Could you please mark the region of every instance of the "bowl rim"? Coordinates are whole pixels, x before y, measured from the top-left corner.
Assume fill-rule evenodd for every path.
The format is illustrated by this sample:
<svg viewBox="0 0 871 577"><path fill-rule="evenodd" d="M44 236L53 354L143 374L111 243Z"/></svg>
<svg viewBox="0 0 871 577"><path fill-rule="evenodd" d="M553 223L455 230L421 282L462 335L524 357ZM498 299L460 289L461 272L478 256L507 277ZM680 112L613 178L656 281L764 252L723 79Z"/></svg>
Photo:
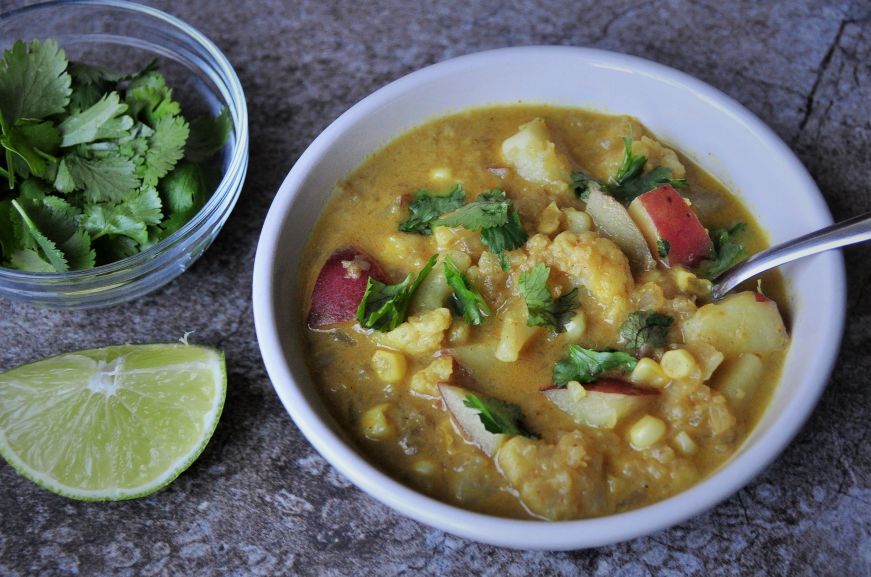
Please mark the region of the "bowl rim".
<svg viewBox="0 0 871 577"><path fill-rule="evenodd" d="M833 292L828 299L834 311L827 333L832 337L818 354L817 379L809 395L789 400L759 440L697 484L669 498L638 509L597 518L566 521L517 520L474 512L438 501L395 480L366 459L322 420L309 404L285 356L277 326L273 278L280 267L275 258L284 223L309 173L317 167L324 152L361 118L419 84L498 59L534 54L544 57L570 55L594 66L618 67L681 86L713 104L745 126L779 155L805 184L821 220L830 223L831 215L813 179L789 147L764 123L737 101L702 81L676 69L635 56L589 48L565 46L530 46L502 48L464 55L422 68L386 85L354 105L332 123L311 143L289 172L275 196L262 229L255 260L252 295L257 339L268 375L287 412L315 449L365 493L407 516L431 526L479 542L519 549L560 550L594 547L624 541L667 528L706 511L738 491L770 464L799 432L825 388L838 353L845 319L846 285L843 257L839 251L820 255L820 261L834 270Z"/></svg>
<svg viewBox="0 0 871 577"><path fill-rule="evenodd" d="M27 272L0 266L0 278L13 282L72 282L99 277L109 277L147 264L209 221L209 217L220 209L226 198L241 193L241 184L236 191L236 175L246 173L249 135L247 104L243 88L237 74L228 59L215 43L193 26L178 18L159 9L127 0L49 0L0 13L0 22L31 13L63 6L81 5L114 8L151 17L181 32L205 50L226 82L230 97L226 105L233 118L233 129L236 139L230 161L223 173L220 181L206 203L193 217L171 235L143 251L120 260L86 269L63 272Z"/></svg>

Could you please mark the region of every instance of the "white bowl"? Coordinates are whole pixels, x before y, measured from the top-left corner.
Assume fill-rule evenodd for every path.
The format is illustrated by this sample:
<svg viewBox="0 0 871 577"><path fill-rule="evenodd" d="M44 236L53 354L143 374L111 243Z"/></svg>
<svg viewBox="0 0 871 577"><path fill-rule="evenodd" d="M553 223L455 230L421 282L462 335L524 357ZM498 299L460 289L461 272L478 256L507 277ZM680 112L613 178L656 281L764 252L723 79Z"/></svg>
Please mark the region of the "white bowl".
<svg viewBox="0 0 871 577"><path fill-rule="evenodd" d="M335 183L390 140L428 120L472 107L492 104L541 103L581 107L636 116L660 138L678 148L718 177L748 205L775 244L832 223L830 214L815 183L787 146L755 116L725 94L679 71L635 57L589 49L565 47L503 48L457 58L422 69L394 82L361 101L332 123L308 148L289 173L278 192L264 224L256 255L253 292L255 322L262 356L275 389L289 414L314 447L334 466L365 492L409 517L457 535L490 544L525 549L563 550L597 546L618 542L663 529L704 511L742 488L784 449L810 414L825 385L839 349L845 311L845 275L840 253L821 254L783 267L793 312L792 342L780 384L768 408L749 438L725 466L696 486L669 499L634 511L587 520L552 522L509 519L474 513L434 500L398 482L368 462L351 443L327 411L308 372L300 345L303 310L297 297L302 249Z"/></svg>

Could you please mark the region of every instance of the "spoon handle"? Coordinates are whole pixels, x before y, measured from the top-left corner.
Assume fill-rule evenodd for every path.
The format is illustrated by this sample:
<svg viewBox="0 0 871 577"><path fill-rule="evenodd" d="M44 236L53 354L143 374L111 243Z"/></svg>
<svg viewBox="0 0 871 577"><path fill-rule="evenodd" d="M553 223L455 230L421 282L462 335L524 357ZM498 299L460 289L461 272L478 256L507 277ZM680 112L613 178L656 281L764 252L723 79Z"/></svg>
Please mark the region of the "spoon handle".
<svg viewBox="0 0 871 577"><path fill-rule="evenodd" d="M742 282L763 272L800 258L845 246L871 240L871 211L834 224L830 226L775 246L757 253L728 271L718 279L712 290L713 299L717 301Z"/></svg>

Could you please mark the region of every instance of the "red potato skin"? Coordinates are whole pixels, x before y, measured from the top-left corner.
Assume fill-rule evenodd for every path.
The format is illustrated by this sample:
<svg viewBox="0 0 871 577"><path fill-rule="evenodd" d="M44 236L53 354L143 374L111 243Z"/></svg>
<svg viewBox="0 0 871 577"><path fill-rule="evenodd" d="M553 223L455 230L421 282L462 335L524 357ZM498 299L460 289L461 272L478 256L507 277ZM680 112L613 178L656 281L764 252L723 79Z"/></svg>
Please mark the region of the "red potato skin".
<svg viewBox="0 0 871 577"><path fill-rule="evenodd" d="M643 387L638 387L620 379L604 377L592 383L581 384L586 391L614 394L621 394L631 396L637 396L656 395L660 391ZM559 388L556 384L549 384L540 389L542 392Z"/></svg>
<svg viewBox="0 0 871 577"><path fill-rule="evenodd" d="M645 211L656 229L656 235L670 244L669 256L659 259L669 266L681 265L692 269L711 253L713 246L707 231L702 225L694 211L686 203L681 195L670 185L665 185L640 195L630 204L630 213L634 213L632 205L638 205L635 209ZM656 241L645 234L654 255L657 255Z"/></svg>
<svg viewBox="0 0 871 577"><path fill-rule="evenodd" d="M358 306L365 292L369 276L386 284L387 280L383 272L369 256L355 248L349 247L335 251L324 264L314 285L307 322L308 326L313 329L321 329L333 325L350 321L355 318ZM342 265L343 261L352 261L356 259L369 262L369 270L361 270L358 278L351 278L346 268Z"/></svg>

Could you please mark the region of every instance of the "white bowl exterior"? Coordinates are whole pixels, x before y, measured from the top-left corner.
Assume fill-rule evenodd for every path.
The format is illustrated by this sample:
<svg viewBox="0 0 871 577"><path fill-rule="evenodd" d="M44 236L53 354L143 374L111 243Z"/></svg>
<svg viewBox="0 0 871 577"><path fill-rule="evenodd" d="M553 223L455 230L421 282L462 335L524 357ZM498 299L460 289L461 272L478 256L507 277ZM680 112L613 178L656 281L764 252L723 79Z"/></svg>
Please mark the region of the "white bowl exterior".
<svg viewBox="0 0 871 577"><path fill-rule="evenodd" d="M468 108L494 104L539 103L584 107L609 113L634 115L659 137L700 163L740 196L777 243L831 223L831 217L817 187L795 156L769 128L736 102L706 84L670 68L634 57L589 49L565 47L530 47L494 50L450 60L410 74L367 97L330 125L307 149L283 182L266 219L256 256L253 296L256 328L263 358L275 389L293 420L321 454L364 491L399 511L422 522L477 541L514 548L556 550L597 546L617 542L665 528L706 510L744 486L782 451L809 415L826 384L839 347L843 327L845 295L843 260L838 252L819 255L784 267L793 311L792 342L780 386L755 431L726 466L696 486L669 499L641 509L597 519L559 522L512 520L469 512L431 499L391 479L359 455L327 411L309 375L299 345L302 312L298 300L298 271L303 247L335 183L391 139L428 120Z"/></svg>

